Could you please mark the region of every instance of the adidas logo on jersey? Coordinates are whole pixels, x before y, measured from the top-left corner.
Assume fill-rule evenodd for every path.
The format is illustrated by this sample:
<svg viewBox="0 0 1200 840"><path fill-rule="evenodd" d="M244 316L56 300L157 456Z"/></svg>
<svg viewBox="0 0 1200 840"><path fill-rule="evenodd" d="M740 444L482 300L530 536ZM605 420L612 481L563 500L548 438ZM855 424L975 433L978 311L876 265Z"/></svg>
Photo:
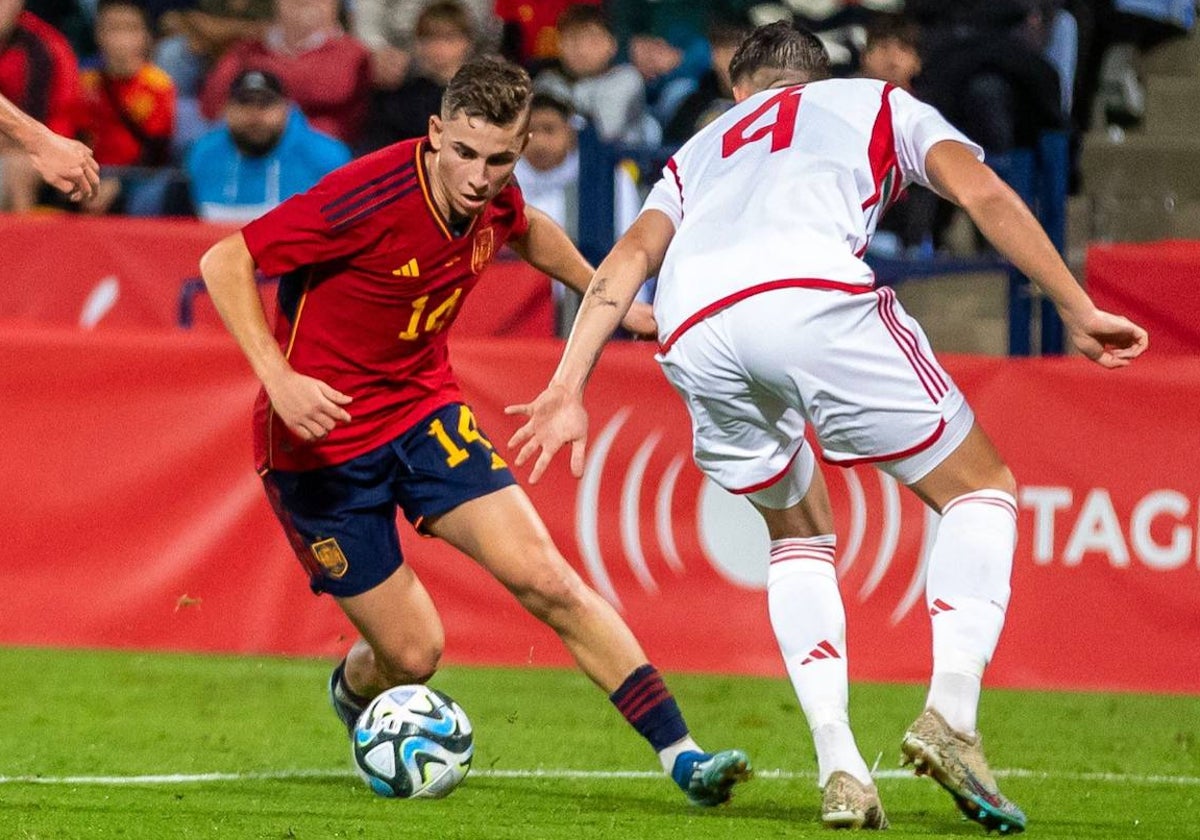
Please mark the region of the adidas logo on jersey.
<svg viewBox="0 0 1200 840"><path fill-rule="evenodd" d="M420 273L418 264L416 259L412 258L404 265L399 268L392 271L392 275L407 277L419 277Z"/></svg>

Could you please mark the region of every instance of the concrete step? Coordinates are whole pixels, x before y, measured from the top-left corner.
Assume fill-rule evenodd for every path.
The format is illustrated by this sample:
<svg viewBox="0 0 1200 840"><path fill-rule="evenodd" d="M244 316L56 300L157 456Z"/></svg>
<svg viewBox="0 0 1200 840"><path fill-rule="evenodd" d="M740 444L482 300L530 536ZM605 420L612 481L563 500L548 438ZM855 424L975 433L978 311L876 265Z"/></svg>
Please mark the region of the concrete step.
<svg viewBox="0 0 1200 840"><path fill-rule="evenodd" d="M1092 196L1091 201L1089 241L1108 242L1142 242L1166 239L1200 239L1200 200L1175 201L1170 199L1145 196L1139 198L1106 196Z"/></svg>
<svg viewBox="0 0 1200 840"><path fill-rule="evenodd" d="M1187 36L1170 40L1148 51L1142 58L1140 68L1145 76L1159 75L1166 76L1195 77L1200 76L1200 37L1194 32Z"/></svg>
<svg viewBox="0 0 1200 840"><path fill-rule="evenodd" d="M1200 76L1186 77L1153 75L1146 78L1146 89L1147 93L1146 116L1142 133L1147 136L1197 137L1200 133Z"/></svg>
<svg viewBox="0 0 1200 840"><path fill-rule="evenodd" d="M1007 298L1008 274L991 272L943 276L925 279L913 279L896 286L896 293L907 311L922 324L936 353L1007 354Z"/></svg>
<svg viewBox="0 0 1200 840"><path fill-rule="evenodd" d="M1200 199L1200 125L1196 132L1190 136L1127 135L1118 143L1099 133L1087 136L1083 142L1081 164L1084 193L1095 198L1149 198L1169 205Z"/></svg>

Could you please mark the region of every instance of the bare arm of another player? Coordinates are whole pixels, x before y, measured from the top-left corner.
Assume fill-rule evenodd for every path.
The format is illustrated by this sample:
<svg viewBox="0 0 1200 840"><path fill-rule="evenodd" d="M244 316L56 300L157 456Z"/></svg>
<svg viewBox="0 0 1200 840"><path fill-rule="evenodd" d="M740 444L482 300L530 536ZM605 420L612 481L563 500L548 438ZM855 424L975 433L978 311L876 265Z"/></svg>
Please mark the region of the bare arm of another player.
<svg viewBox="0 0 1200 840"><path fill-rule="evenodd" d="M992 245L1035 283L1055 304L1074 345L1089 358L1108 368L1125 366L1145 350L1148 342L1147 331L1125 318L1098 309L1076 281L1036 219L1020 198L988 167L977 160L968 147L956 141L943 141L934 145L926 157L926 170L931 183L939 193L963 208Z"/></svg>
<svg viewBox="0 0 1200 840"><path fill-rule="evenodd" d="M588 418L582 400L583 390L605 344L629 308L638 290L647 278L658 271L675 231L670 219L656 209L642 213L601 264L588 287L559 365L547 388L531 403L506 408L506 414L524 414L530 419L513 435L509 448L521 447L515 462L519 467L536 454L537 458L530 475L530 483L536 483L557 451L565 444L571 444L571 470L577 478L583 473Z"/></svg>
<svg viewBox="0 0 1200 840"><path fill-rule="evenodd" d="M48 184L69 196L72 201L79 201L93 196L99 184L99 169L89 148L78 141L60 136L38 121L27 115L0 94L0 133L12 138L28 154L35 169Z"/></svg>
<svg viewBox="0 0 1200 840"><path fill-rule="evenodd" d="M339 421L348 422L351 418L342 406L349 404L352 399L319 380L296 372L290 365L268 326L254 276L255 264L241 233L237 232L218 242L201 259L201 273L216 308L264 387L275 411L291 431L305 441L324 437Z"/></svg>
<svg viewBox="0 0 1200 840"><path fill-rule="evenodd" d="M594 270L578 250L564 230L548 216L535 208L526 206L525 211L530 226L524 236L511 242L512 247L526 262L581 294L585 294ZM657 330L649 304L635 303L620 324L627 330L639 336L653 336Z"/></svg>

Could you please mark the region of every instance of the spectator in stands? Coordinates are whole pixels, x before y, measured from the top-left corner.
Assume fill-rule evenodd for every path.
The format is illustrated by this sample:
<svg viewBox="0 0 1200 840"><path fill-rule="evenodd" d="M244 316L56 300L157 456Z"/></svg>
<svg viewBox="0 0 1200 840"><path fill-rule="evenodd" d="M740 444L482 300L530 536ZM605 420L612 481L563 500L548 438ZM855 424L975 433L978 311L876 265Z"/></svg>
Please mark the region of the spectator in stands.
<svg viewBox="0 0 1200 840"><path fill-rule="evenodd" d="M65 37L77 56L92 55L95 46L93 38L93 20L97 0L25 0L25 9L54 28Z"/></svg>
<svg viewBox="0 0 1200 840"><path fill-rule="evenodd" d="M1110 125L1128 127L1140 124L1145 108L1145 92L1137 70L1141 53L1166 41L1190 33L1195 25L1196 8L1192 0L1072 0L1066 4L1077 22L1078 71L1073 93L1073 122L1082 132L1091 127L1094 108L1099 97L1104 120Z"/></svg>
<svg viewBox="0 0 1200 840"><path fill-rule="evenodd" d="M613 30L619 42L627 46L629 61L638 69L644 80L651 113L665 124L685 97L697 89L700 79L710 69L711 59L706 35L715 24L748 25L749 9L762 4L761 0L658 0L650 4L643 0L610 0L606 5L611 15Z"/></svg>
<svg viewBox="0 0 1200 840"><path fill-rule="evenodd" d="M372 76L376 88L388 90L396 89L408 77L411 63L418 57L414 55L414 43L419 36L419 20L422 14L431 4L430 0L355 0L353 7L353 34L371 50ZM494 11L495 0L460 0L469 20L468 27L483 49L488 50L498 46L500 39L500 23Z"/></svg>
<svg viewBox="0 0 1200 840"><path fill-rule="evenodd" d="M1038 12L1038 0L908 0L904 9L923 27L923 71L916 87L919 96L938 109L959 129L990 153L1005 152L1018 147L1033 147L1041 131L1065 128L1058 74L1042 55L1042 46L1031 41L1028 25L1030 16Z"/></svg>
<svg viewBox="0 0 1200 840"><path fill-rule="evenodd" d="M530 67L555 59L559 56L557 22L560 15L570 6L576 4L569 0L496 0L496 12L503 24L502 51L509 59ZM599 6L602 0L585 0L585 4Z"/></svg>
<svg viewBox="0 0 1200 840"><path fill-rule="evenodd" d="M64 37L50 26L24 9L23 0L0 0L0 92L18 108L59 135L71 137L77 132L74 118L79 86L77 59ZM0 208L19 212L30 209L36 202L41 186L41 179L26 154L6 138L0 136Z"/></svg>
<svg viewBox="0 0 1200 840"><path fill-rule="evenodd" d="M232 82L224 109L224 122L194 143L186 162L192 200L199 216L207 220L245 222L266 212L286 199L315 185L322 177L351 159L347 145L312 128L296 105L288 101L281 81L269 72L246 69Z"/></svg>
<svg viewBox="0 0 1200 840"><path fill-rule="evenodd" d="M897 14L879 14L867 27L866 40L862 50L860 76L888 82L910 93L921 68L921 60L919 52L920 28L912 21ZM876 230L868 245L868 253L877 256L899 256L906 253L915 255L932 249L933 227L939 200L935 194L915 184L904 191L893 205L877 223Z"/></svg>
<svg viewBox="0 0 1200 840"><path fill-rule="evenodd" d="M210 126L200 110L200 99L205 79L215 64L233 45L243 41L258 41L265 32L273 12L273 0L186 0L177 4L163 1L153 8L159 15L159 27L165 35L154 50L154 61L174 80L177 96L177 117L174 144L174 154L178 157Z"/></svg>
<svg viewBox="0 0 1200 840"><path fill-rule="evenodd" d="M664 130L664 139L670 144L681 144L735 103L729 76L729 63L735 51L750 31L748 27L720 24L712 26L709 35L711 67L700 79L698 88L684 99L671 117Z"/></svg>
<svg viewBox="0 0 1200 840"><path fill-rule="evenodd" d="M866 40L861 57L860 73L862 77L886 81L910 93L913 89L914 80L920 74L922 65L919 51L920 28L911 20L899 15L881 14L875 18L867 28Z"/></svg>
<svg viewBox="0 0 1200 840"><path fill-rule="evenodd" d="M95 35L99 50L99 66L81 73L81 106L78 120L81 134L92 148L97 162L103 166L130 167L158 167L167 164L174 121L175 95L172 81L162 70L148 62L151 38L145 11L136 0L98 0ZM121 195L141 188L148 180L144 173L113 174L109 171L102 179L97 195L83 206L88 212L103 213L118 209Z"/></svg>
<svg viewBox="0 0 1200 840"><path fill-rule="evenodd" d="M537 93L532 98L530 107L529 138L523 155L517 164L514 174L528 205L542 211L566 231L573 241L578 242L580 214L579 195L580 164L578 146L578 118L568 103L546 93ZM614 189L614 232L618 237L630 226L640 211L641 201L634 178L625 166L618 166L615 172ZM569 332L581 299L580 294L557 282L551 282L555 302L557 331L564 338Z"/></svg>
<svg viewBox="0 0 1200 840"><path fill-rule="evenodd" d="M201 102L205 118L212 119L220 113L232 81L245 69L267 70L281 79L292 100L298 105L314 128L351 144L359 137L367 109L371 87L370 54L359 42L345 33L339 21L339 0L276 0L276 9L272 24L258 41L239 44L228 51L206 81Z"/></svg>
<svg viewBox="0 0 1200 840"><path fill-rule="evenodd" d="M571 103L575 109L589 120L604 140L632 142L658 142L661 134L645 110L645 87L640 74L632 65L614 63L619 48L603 10L596 6L575 4L562 13L558 21L560 56L558 61L541 72L535 80L535 88Z"/></svg>
<svg viewBox="0 0 1200 840"><path fill-rule="evenodd" d="M361 147L366 150L375 150L398 141L425 135L431 115L439 112L442 95L449 81L466 60L475 44L475 32L471 15L461 3L450 0L438 0L427 5L417 20L412 51L414 62L406 78L398 88L390 90L377 89L372 95L367 122Z"/></svg>

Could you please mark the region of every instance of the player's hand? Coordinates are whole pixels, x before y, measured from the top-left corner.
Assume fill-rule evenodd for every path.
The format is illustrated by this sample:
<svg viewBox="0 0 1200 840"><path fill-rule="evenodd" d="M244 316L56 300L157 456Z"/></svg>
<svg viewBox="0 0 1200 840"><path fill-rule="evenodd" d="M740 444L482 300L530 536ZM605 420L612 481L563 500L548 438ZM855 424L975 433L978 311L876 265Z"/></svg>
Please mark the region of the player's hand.
<svg viewBox="0 0 1200 840"><path fill-rule="evenodd" d="M291 431L302 440L309 441L322 439L340 422L350 422L351 416L343 407L351 402L352 398L338 391L322 381L293 371L289 371L277 379L264 384L274 411Z"/></svg>
<svg viewBox="0 0 1200 840"><path fill-rule="evenodd" d="M59 135L47 129L38 131L26 147L34 167L46 182L66 195L74 202L89 199L95 194L100 183L99 168L90 149L83 143Z"/></svg>
<svg viewBox="0 0 1200 840"><path fill-rule="evenodd" d="M588 417L580 397L559 386L551 385L531 403L506 407L505 414L526 416L530 419L508 441L509 450L520 448L514 464L521 466L536 454L537 458L530 474L530 484L536 484L559 449L566 444L571 444L570 468L575 477L581 477L584 469Z"/></svg>
<svg viewBox="0 0 1200 840"><path fill-rule="evenodd" d="M1148 335L1146 330L1126 318L1098 309L1093 309L1090 313L1077 320L1064 316L1064 323L1074 346L1088 358L1107 368L1117 368L1127 366L1148 348Z"/></svg>
<svg viewBox="0 0 1200 840"><path fill-rule="evenodd" d="M657 323L654 317L652 306L646 303L636 301L631 304L630 308L622 320L621 325L628 332L639 338L649 339L657 337Z"/></svg>

